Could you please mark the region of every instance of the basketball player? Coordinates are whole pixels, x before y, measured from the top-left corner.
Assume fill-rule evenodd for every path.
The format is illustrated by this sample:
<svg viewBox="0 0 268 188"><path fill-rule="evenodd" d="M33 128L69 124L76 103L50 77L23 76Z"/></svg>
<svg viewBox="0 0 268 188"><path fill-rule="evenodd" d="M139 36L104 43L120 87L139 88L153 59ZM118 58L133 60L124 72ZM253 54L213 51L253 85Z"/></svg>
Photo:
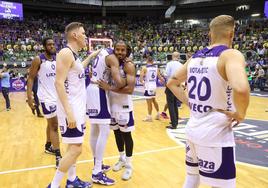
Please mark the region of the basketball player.
<svg viewBox="0 0 268 188"><path fill-rule="evenodd" d="M231 48L234 35L235 22L232 16L225 15L221 15L216 17L211 21L209 26L210 46L203 49L194 54L186 63L183 67L176 72L175 76L170 79L167 84L170 89L180 100L189 105L191 113L191 115L186 127L186 136L187 140L186 149L186 157L187 175L183 188L197 188L200 181L215 188L234 188L236 183L235 152L235 142L232 128L233 122L239 123L245 118L246 112L249 102L249 86L245 69L245 62L244 57L240 51ZM180 86L187 78L188 98L184 94Z"/></svg>
<svg viewBox="0 0 268 188"><path fill-rule="evenodd" d="M112 49L102 49L96 58L92 66L92 77L89 85L87 88L87 113L89 117L91 125L90 142L91 148L93 153L94 161L94 166L92 176L92 181L95 183L99 183L105 185L111 185L116 182L112 179L108 178L103 171L108 171L111 167L102 165L103 157L107 141L110 131L109 127L111 122L110 108L110 104L108 96L108 93L104 90L98 87L98 80L102 80L109 83L114 80L116 87L121 88L125 86L126 80L120 76L119 68L119 64L118 60L114 54Z"/></svg>
<svg viewBox="0 0 268 188"><path fill-rule="evenodd" d="M111 107L111 115L112 117L111 128L114 132L115 137L117 146L120 156L119 160L113 168L114 171L118 171L124 167L126 168L122 175L122 180L129 180L132 175L132 165L131 161L133 150L133 141L131 133L134 129L133 104L131 96L134 90L136 78L135 73L135 66L129 58L126 58L131 54L131 50L128 46L124 41L120 41L115 44L114 48L114 52L116 56L119 60L120 65L120 73L122 77L126 78L126 86L120 89L116 88L116 87L112 82L112 87L103 81L99 81L100 87L106 90L109 90L109 96ZM124 146L126 149L126 153L125 155Z"/></svg>
<svg viewBox="0 0 268 188"><path fill-rule="evenodd" d="M145 87L145 91L144 95L146 98L148 114L146 118L142 121L152 122L152 104L154 104L154 106L157 112L155 119L158 120L160 119L159 106L155 98L156 94L156 92L157 84L156 86L157 76L163 84L164 83L164 79L161 75L157 65L154 65L154 62L152 56L148 56L146 61L147 65L146 66L142 68L140 75L140 81ZM145 75L145 79L144 81L144 77Z"/></svg>
<svg viewBox="0 0 268 188"><path fill-rule="evenodd" d="M66 187L72 187L87 188L92 186L91 183L80 180L76 175L76 169L75 164L78 157L82 151L83 136L85 127L86 97L85 78L84 69L88 64L91 58L97 55L98 52L90 54L81 64L81 62L77 55L79 50L86 46L86 38L85 31L82 24L78 22L73 22L66 26L65 31L67 42L67 47L62 49L57 55L56 60L56 77L55 84L58 97L57 104L57 114L63 143L68 144L67 151L61 160L52 182L48 187L54 188L58 188L62 179L68 170L68 175Z"/></svg>
<svg viewBox="0 0 268 188"><path fill-rule="evenodd" d="M56 105L57 97L56 90L54 85L56 72L56 61L55 57L56 51L54 44L53 38L46 38L42 41L45 52L35 57L31 65L29 72L29 76L27 82L27 91L28 105L33 111L37 108L39 104L35 104L35 103L32 97L32 92L35 80L38 79L38 83L37 96L40 101L42 109L44 116L47 120L47 142L45 146L45 152L51 154L56 154L56 167L58 167L61 156L59 147L58 124L56 113Z"/></svg>

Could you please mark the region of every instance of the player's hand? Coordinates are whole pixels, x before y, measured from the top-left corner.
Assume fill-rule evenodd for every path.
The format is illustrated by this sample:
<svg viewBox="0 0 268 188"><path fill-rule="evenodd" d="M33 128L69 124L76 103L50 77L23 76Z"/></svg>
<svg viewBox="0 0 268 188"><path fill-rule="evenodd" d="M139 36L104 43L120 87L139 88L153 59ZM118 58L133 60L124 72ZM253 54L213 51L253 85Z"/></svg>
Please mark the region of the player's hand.
<svg viewBox="0 0 268 188"><path fill-rule="evenodd" d="M243 118L242 117L238 112L235 112L229 111L218 109L216 110L214 110L222 113L223 113L228 117L230 121L230 125L231 127L235 127L241 122L245 119Z"/></svg>
<svg viewBox="0 0 268 188"><path fill-rule="evenodd" d="M95 58L99 53L102 49L98 49L100 50L93 51L90 55L91 57Z"/></svg>
<svg viewBox="0 0 268 188"><path fill-rule="evenodd" d="M77 127L76 124L75 117L74 119L73 113L69 113L68 115L67 113L67 127L71 129L73 129Z"/></svg>
<svg viewBox="0 0 268 188"><path fill-rule="evenodd" d="M102 80L98 80L97 82L99 87L104 90L110 90L111 88L111 86L106 82Z"/></svg>
<svg viewBox="0 0 268 188"><path fill-rule="evenodd" d="M165 84L165 80L163 79L159 79L159 83L164 85Z"/></svg>
<svg viewBox="0 0 268 188"><path fill-rule="evenodd" d="M32 97L29 97L27 100L28 106L33 110L35 110L35 106L34 101Z"/></svg>

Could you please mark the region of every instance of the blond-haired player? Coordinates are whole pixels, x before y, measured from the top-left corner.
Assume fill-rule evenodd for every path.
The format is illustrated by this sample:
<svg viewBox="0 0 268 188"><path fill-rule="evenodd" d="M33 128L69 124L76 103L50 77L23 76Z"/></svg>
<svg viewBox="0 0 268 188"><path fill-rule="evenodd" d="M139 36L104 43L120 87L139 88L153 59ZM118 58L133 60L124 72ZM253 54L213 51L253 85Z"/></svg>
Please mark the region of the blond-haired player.
<svg viewBox="0 0 268 188"><path fill-rule="evenodd" d="M236 183L235 152L235 142L232 128L233 122L240 122L245 118L246 112L249 102L249 87L245 69L245 63L244 56L237 50L231 49L234 32L235 22L232 16L225 15L221 15L214 18L210 24L210 45L194 54L175 75L169 80L167 85L170 89L180 100L189 105L191 113L190 118L186 127L186 157L187 175L183 188L195 188L199 186L199 181L215 188L234 188ZM188 94L188 98L179 86L187 79Z"/></svg>

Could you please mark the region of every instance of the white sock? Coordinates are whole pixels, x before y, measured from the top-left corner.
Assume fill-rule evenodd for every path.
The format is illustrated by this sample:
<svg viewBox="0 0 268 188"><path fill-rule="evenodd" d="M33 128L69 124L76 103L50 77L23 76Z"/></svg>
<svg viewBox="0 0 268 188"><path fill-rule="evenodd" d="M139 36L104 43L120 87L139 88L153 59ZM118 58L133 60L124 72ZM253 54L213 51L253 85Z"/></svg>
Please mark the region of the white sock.
<svg viewBox="0 0 268 188"><path fill-rule="evenodd" d="M131 164L132 158L133 157L126 157L126 166L132 167L132 162Z"/></svg>
<svg viewBox="0 0 268 188"><path fill-rule="evenodd" d="M123 152L119 152L120 156L120 160L122 161L126 161L126 156L124 150Z"/></svg>
<svg viewBox="0 0 268 188"><path fill-rule="evenodd" d="M184 188L198 188L200 182L199 177L199 175L187 174L186 177L183 187Z"/></svg>
<svg viewBox="0 0 268 188"><path fill-rule="evenodd" d="M77 166L73 165L68 169L68 180L72 182L76 179L76 167Z"/></svg>
<svg viewBox="0 0 268 188"><path fill-rule="evenodd" d="M65 173L62 172L57 169L53 179L51 183L51 188L58 188L60 185L61 181L63 178L65 174Z"/></svg>
<svg viewBox="0 0 268 188"><path fill-rule="evenodd" d="M106 146L110 131L110 129L109 125L97 125L99 128L99 133L96 145L95 154L95 165L93 170L93 174L95 174L99 173L102 169L102 165L103 157Z"/></svg>
<svg viewBox="0 0 268 188"><path fill-rule="evenodd" d="M90 141L89 139L91 148L93 155L94 159L95 158L96 146L99 134L99 128L97 124L91 124L90 131Z"/></svg>
<svg viewBox="0 0 268 188"><path fill-rule="evenodd" d="M102 160L97 160L96 158L95 163L93 171L93 175L94 173L95 175L99 173L100 171L101 173L102 167Z"/></svg>

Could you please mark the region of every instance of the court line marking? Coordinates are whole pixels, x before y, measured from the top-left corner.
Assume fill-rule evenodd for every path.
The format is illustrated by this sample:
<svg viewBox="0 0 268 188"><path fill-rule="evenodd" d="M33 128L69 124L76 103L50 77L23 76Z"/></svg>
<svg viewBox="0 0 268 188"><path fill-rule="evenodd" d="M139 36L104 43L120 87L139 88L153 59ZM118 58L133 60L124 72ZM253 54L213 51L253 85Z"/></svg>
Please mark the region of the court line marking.
<svg viewBox="0 0 268 188"><path fill-rule="evenodd" d="M45 165L47 166L42 166L29 168L19 169L14 170L2 171L1 170L0 175L6 174L17 173L29 171L44 169L49 168L55 168L55 165ZM141 152L134 153L133 156L139 156L152 153L156 153L164 151L174 150L183 148L186 146L180 145L182 146L177 146L164 148L153 150L152 150ZM267 167L263 167L246 163L240 162L237 161L236 163L240 165L242 165L246 166L260 169L264 170L268 170L268 168ZM77 162L77 164L81 164L86 163L93 162L93 159L89 159L91 160L82 160ZM120 157L117 155L115 156L105 157L104 160L113 159Z"/></svg>
<svg viewBox="0 0 268 188"><path fill-rule="evenodd" d="M249 167L258 168L264 170L268 170L268 167L260 166L247 163L238 161L237 161L234 163L241 165Z"/></svg>
<svg viewBox="0 0 268 188"><path fill-rule="evenodd" d="M50 168L55 168L55 165L45 165L47 166L42 166L29 168L19 169L14 170L0 171L0 175L7 174L23 172L36 170ZM184 148L184 146L174 146L172 147L162 148L160 149L152 150L141 152L134 153L133 156L138 156L146 154L162 152L163 151L175 150L176 149ZM86 163L93 162L93 159L89 159L91 160L85 160L77 161L77 164L81 164ZM114 156L106 157L105 156L104 160L111 159L119 158L119 155Z"/></svg>

